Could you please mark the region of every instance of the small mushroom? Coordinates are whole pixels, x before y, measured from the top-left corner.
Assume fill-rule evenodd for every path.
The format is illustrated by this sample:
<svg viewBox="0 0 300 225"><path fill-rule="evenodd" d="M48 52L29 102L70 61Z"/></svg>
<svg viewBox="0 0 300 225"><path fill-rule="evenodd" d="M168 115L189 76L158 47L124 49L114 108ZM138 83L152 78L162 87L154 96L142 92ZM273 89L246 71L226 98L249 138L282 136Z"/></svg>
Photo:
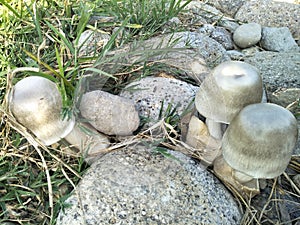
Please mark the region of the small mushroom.
<svg viewBox="0 0 300 225"><path fill-rule="evenodd" d="M9 106L10 110L17 120L34 134L46 145L50 145L60 140L70 133L74 126L75 122L74 117L63 120L61 115L62 107L62 99L58 89L55 83L45 78L36 76L30 76L32 77L27 77L17 82L10 97Z"/></svg>
<svg viewBox="0 0 300 225"><path fill-rule="evenodd" d="M257 69L248 63L237 61L228 61L220 64L209 74L201 85L195 97L195 104L198 112L206 118L206 123L208 127L210 135L217 139L222 139L222 134L221 123L229 124L235 115L243 108L247 105L261 102L263 93L262 80Z"/></svg>
<svg viewBox="0 0 300 225"><path fill-rule="evenodd" d="M298 131L297 126L297 121L291 112L284 108L275 104L269 103L258 103L246 106L231 122L224 134L222 141L222 156L214 161L214 171L220 178L233 185L242 191L249 191L255 193L259 193L259 188L258 179L271 179L276 177L283 173L289 162L297 140Z"/></svg>

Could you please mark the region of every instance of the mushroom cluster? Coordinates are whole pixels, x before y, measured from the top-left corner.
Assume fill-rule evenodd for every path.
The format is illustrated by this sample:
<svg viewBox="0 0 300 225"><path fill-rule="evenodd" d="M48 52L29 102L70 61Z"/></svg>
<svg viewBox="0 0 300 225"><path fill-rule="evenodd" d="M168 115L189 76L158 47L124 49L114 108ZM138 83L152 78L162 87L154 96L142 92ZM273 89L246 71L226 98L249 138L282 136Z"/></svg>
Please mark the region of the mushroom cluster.
<svg viewBox="0 0 300 225"><path fill-rule="evenodd" d="M219 140L221 148L213 154L206 149L209 152L203 155L204 162L212 161L214 171L219 178L232 185L243 194L252 195L259 193L259 179L269 179L277 177L284 172L291 158L292 152L296 144L298 132L296 119L291 112L280 106L270 103L262 103L263 91L262 84L262 80L257 69L247 63L234 61L230 61L219 64L207 77L201 85L196 95L195 102L196 108L200 114L206 118L206 123L210 137ZM225 131L220 128L222 123L229 124ZM216 155L215 159L211 160L211 155Z"/></svg>
<svg viewBox="0 0 300 225"><path fill-rule="evenodd" d="M74 116L68 119L62 119L62 98L58 89L55 83L45 78L36 76L30 76L32 77L27 77L17 82L13 89L9 102L9 109L18 121L20 123L34 134L43 144L48 145L55 143L64 138L66 140L72 145L80 150L84 154L87 156L97 150L106 148L109 144L107 137L99 133L94 129L86 124L80 124L76 121Z"/></svg>

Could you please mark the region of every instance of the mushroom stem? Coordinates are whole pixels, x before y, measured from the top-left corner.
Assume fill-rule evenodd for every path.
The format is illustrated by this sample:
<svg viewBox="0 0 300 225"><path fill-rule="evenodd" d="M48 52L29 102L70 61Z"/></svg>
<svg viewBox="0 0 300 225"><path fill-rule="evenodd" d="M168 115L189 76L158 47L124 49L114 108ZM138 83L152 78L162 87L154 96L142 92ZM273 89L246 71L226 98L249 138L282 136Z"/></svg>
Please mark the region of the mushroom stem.
<svg viewBox="0 0 300 225"><path fill-rule="evenodd" d="M258 179L254 179L252 178L246 182L245 183L241 183L237 178L236 180L236 173L237 171L232 168L224 159L223 156L220 156L214 160L214 165L213 169L215 173L220 179L233 186L238 192L244 196L251 197L252 197L260 193L258 181ZM241 174L241 179L245 176ZM240 175L239 173L238 176Z"/></svg>
<svg viewBox="0 0 300 225"><path fill-rule="evenodd" d="M109 146L109 142L108 138L104 135L100 133L99 133L88 124L82 123L76 123L73 129L64 139L74 147L80 150L81 153L85 156L85 160L90 164L93 162L93 158L100 154L105 153L105 149Z"/></svg>
<svg viewBox="0 0 300 225"><path fill-rule="evenodd" d="M246 183L254 179L253 177L246 174L242 172L235 170L233 170L232 174L234 178L240 182L241 183Z"/></svg>
<svg viewBox="0 0 300 225"><path fill-rule="evenodd" d="M206 119L206 124L208 128L208 130L211 136L214 138L218 140L222 139L223 134L221 126L222 124L218 122L215 122L214 120L207 118Z"/></svg>

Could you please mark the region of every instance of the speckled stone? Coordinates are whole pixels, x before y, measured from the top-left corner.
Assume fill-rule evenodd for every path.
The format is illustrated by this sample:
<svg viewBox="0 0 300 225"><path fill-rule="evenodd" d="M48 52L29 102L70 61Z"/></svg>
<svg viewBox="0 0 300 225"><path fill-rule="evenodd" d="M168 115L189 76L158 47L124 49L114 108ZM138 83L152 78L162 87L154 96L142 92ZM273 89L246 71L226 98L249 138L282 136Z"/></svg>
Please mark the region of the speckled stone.
<svg viewBox="0 0 300 225"><path fill-rule="evenodd" d="M82 96L79 108L82 117L86 119L93 127L99 131L109 135L131 135L138 128L140 120L139 119L138 113L133 102L131 100L99 90L88 92Z"/></svg>
<svg viewBox="0 0 300 225"><path fill-rule="evenodd" d="M243 4L235 15L235 19L245 22L255 22L260 24L264 27L288 27L292 34L295 39L300 39L300 4L292 4L284 2L275 1L269 0L256 0L254 1L247 1Z"/></svg>
<svg viewBox="0 0 300 225"><path fill-rule="evenodd" d="M237 205L233 198L220 182L211 174L194 161L179 152L168 151L164 152L170 156L166 157L159 153L155 152L144 145L137 145L107 154L94 163L84 176L74 192L64 203L71 206L61 211L57 219L56 225L93 225L120 224L157 225L170 224L177 225L204 224L240 224L241 215Z"/></svg>
<svg viewBox="0 0 300 225"><path fill-rule="evenodd" d="M210 24L205 24L197 30L199 31L198 32L205 34L219 43L227 50L233 49L234 47L231 35L225 28L221 27L216 27Z"/></svg>
<svg viewBox="0 0 300 225"><path fill-rule="evenodd" d="M282 27L278 28L274 27L265 27L262 29L262 33L261 46L267 50L272 51L283 52L294 51L299 52L300 50L296 42L293 38L288 28L286 27Z"/></svg>
<svg viewBox="0 0 300 225"><path fill-rule="evenodd" d="M90 30L85 30L81 35L78 42L78 46L80 47L79 52L79 56L92 56L96 54L102 47L106 45L110 38L110 35L106 33L101 33L96 31Z"/></svg>
<svg viewBox="0 0 300 225"><path fill-rule="evenodd" d="M148 124L149 126L158 121L161 109L163 102L163 108L162 112L165 112L169 104L171 104L173 108L177 106L176 112L179 116L186 110L188 110L188 106L193 103L193 99L198 88L198 87L192 85L182 81L176 79L160 77L147 77L138 81L130 83L120 94L120 96L130 99L134 101L138 110L140 116L149 119L150 121Z"/></svg>
<svg viewBox="0 0 300 225"><path fill-rule="evenodd" d="M221 11L222 12L229 16L234 17L235 14L239 9L246 1L247 0L208 0L207 3L215 7Z"/></svg>
<svg viewBox="0 0 300 225"><path fill-rule="evenodd" d="M196 32L182 32L177 34L181 36L181 42L175 45L175 47L179 47L183 48L184 47L189 46L193 48L196 48L198 51L206 61L209 67L212 68L222 62L225 61L229 60L229 57L225 49L220 43L209 37L205 35L200 34Z"/></svg>
<svg viewBox="0 0 300 225"><path fill-rule="evenodd" d="M300 68L300 53L288 53L270 52L264 51L266 52L259 52L251 56L245 57L245 62L247 62L258 68L261 73L264 82L268 88L267 90L271 90L273 91L277 90L281 88L299 88L300 80L299 74Z"/></svg>
<svg viewBox="0 0 300 225"><path fill-rule="evenodd" d="M231 60L235 60L239 61L243 59L245 55L245 54L240 51L234 50L228 50L227 52L231 59Z"/></svg>
<svg viewBox="0 0 300 225"><path fill-rule="evenodd" d="M247 48L252 46L256 44L260 41L261 37L261 33L262 29L260 25L257 23L248 23L240 26L234 31L233 36L233 40L235 44L241 48Z"/></svg>

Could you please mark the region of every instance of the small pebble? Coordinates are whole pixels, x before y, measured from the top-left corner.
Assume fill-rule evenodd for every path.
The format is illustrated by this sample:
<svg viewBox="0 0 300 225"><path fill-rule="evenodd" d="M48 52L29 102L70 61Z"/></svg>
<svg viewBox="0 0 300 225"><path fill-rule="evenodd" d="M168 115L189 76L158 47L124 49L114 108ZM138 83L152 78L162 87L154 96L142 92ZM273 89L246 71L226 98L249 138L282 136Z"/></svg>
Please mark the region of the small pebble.
<svg viewBox="0 0 300 225"><path fill-rule="evenodd" d="M262 31L261 25L260 25L257 23L247 23L249 24L244 24L240 26L234 31L233 35L233 39L236 45L240 47L241 48L246 48L252 46L256 44L260 41L261 37L261 29Z"/></svg>

